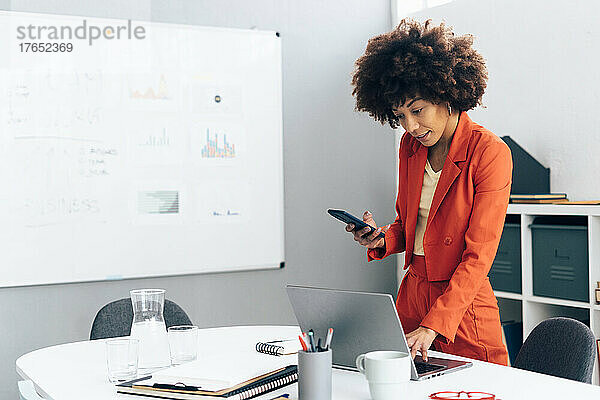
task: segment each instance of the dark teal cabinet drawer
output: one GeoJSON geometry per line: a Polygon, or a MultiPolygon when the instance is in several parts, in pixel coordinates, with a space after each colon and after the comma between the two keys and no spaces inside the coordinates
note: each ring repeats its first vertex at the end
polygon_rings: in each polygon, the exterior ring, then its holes
{"type": "Polygon", "coordinates": [[[587,226],[584,222],[578,225],[556,224],[546,224],[534,222],[530,227],[532,235],[533,275],[533,295],[586,302],[589,302],[589,268],[587,226]]]}
{"type": "Polygon", "coordinates": [[[517,293],[521,293],[522,289],[521,284],[521,247],[520,224],[516,223],[505,223],[498,250],[490,271],[489,276],[490,282],[494,290],[517,293]]]}

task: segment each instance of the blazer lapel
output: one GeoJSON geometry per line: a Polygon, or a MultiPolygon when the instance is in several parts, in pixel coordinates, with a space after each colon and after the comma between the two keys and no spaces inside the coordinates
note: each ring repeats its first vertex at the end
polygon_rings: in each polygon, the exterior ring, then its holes
{"type": "Polygon", "coordinates": [[[461,170],[453,161],[447,158],[444,166],[434,194],[430,209],[427,223],[433,219],[443,199],[447,193],[450,187],[454,181],[460,174],[461,170]]]}
{"type": "Polygon", "coordinates": [[[461,172],[461,168],[456,163],[466,160],[467,149],[471,133],[471,126],[472,122],[465,112],[462,112],[452,141],[451,146],[443,167],[442,172],[435,191],[429,213],[427,225],[432,221],[443,199],[447,194],[449,189],[461,172]]]}

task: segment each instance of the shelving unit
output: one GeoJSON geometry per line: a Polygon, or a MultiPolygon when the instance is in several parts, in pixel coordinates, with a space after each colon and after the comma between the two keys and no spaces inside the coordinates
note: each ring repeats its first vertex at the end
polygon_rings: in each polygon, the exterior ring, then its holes
{"type": "MultiPolygon", "coordinates": [[[[600,339],[600,305],[595,304],[595,292],[596,282],[600,280],[600,206],[566,205],[538,205],[510,204],[506,213],[520,217],[522,293],[494,291],[499,301],[501,316],[503,320],[512,319],[523,322],[523,338],[525,339],[537,324],[547,318],[559,316],[575,318],[588,324],[596,337],[600,339]],[[560,299],[556,298],[535,296],[533,292],[533,267],[532,234],[530,226],[535,218],[540,216],[580,216],[587,217],[587,227],[589,262],[589,302],[584,302],[560,299]],[[518,308],[520,302],[520,314],[518,308]]],[[[598,384],[598,364],[597,359],[594,374],[594,384],[598,384]]]]}

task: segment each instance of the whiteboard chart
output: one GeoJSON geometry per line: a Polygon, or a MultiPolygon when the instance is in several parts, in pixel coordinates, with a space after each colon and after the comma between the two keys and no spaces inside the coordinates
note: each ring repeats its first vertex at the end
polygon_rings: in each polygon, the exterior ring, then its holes
{"type": "Polygon", "coordinates": [[[9,56],[0,63],[0,180],[4,189],[0,195],[1,287],[271,268],[279,268],[284,259],[283,242],[282,105],[281,96],[281,40],[274,32],[200,27],[184,25],[0,11],[0,51],[9,56]],[[33,41],[18,37],[19,27],[99,27],[114,30],[127,24],[144,27],[144,39],[99,39],[90,44],[88,39],[39,39],[47,42],[72,43],[72,52],[23,51],[22,43],[33,41]]]}

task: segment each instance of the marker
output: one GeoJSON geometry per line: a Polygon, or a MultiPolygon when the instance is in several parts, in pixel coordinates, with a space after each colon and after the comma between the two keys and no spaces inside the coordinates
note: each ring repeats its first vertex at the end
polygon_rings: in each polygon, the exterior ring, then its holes
{"type": "Polygon", "coordinates": [[[333,328],[329,328],[328,331],[326,338],[324,350],[325,349],[326,352],[329,349],[331,342],[333,334],[333,328]]]}
{"type": "Polygon", "coordinates": [[[311,329],[308,333],[309,341],[311,352],[315,352],[315,347],[314,340],[313,335],[314,337],[314,331],[311,329]]]}

